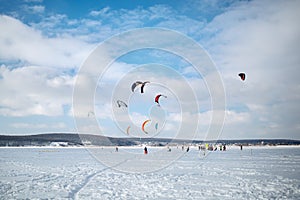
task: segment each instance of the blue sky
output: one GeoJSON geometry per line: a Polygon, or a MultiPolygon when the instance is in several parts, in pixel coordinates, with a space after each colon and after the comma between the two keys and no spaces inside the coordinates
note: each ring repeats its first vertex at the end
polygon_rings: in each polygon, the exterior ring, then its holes
{"type": "MultiPolygon", "coordinates": [[[[25,134],[45,132],[77,132],[72,109],[73,91],[78,74],[84,62],[97,46],[115,35],[138,28],[157,27],[175,31],[186,36],[201,45],[210,57],[222,79],[226,99],[226,108],[222,111],[213,109],[209,87],[206,80],[210,78],[209,74],[198,74],[191,64],[178,55],[156,49],[144,49],[126,54],[115,60],[98,83],[98,87],[95,94],[95,116],[103,134],[110,136],[125,136],[124,131],[130,124],[135,132],[132,136],[139,136],[140,132],[138,125],[148,118],[153,108],[153,95],[160,92],[167,93],[171,96],[161,103],[166,112],[165,119],[158,119],[161,115],[152,117],[164,124],[156,135],[160,137],[173,137],[181,123],[189,133],[188,127],[193,124],[199,124],[195,138],[204,139],[210,125],[213,113],[226,113],[220,138],[228,139],[251,138],[277,138],[300,139],[299,78],[300,26],[298,22],[300,1],[237,1],[233,0],[223,1],[219,0],[143,1],[120,1],[22,0],[14,1],[0,0],[0,134],[25,134]],[[156,84],[148,85],[148,93],[142,96],[136,93],[130,93],[130,84],[137,78],[152,79],[156,84]],[[191,103],[185,85],[192,88],[199,107],[190,112],[184,112],[178,108],[185,103],[191,103]],[[118,97],[132,102],[128,110],[116,110],[114,102],[118,97]],[[236,75],[240,72],[246,72],[248,78],[244,82],[236,75]],[[187,97],[179,103],[175,97],[187,97]],[[116,93],[120,86],[122,92],[116,93]]],[[[89,118],[80,129],[88,133],[93,131],[93,125],[89,124],[89,118]]]]}

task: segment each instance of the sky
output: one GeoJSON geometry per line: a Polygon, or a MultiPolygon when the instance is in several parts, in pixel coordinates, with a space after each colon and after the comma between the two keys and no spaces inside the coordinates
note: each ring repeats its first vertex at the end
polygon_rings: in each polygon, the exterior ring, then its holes
{"type": "Polygon", "coordinates": [[[247,1],[225,0],[181,0],[175,1],[143,0],[106,1],[100,0],[83,1],[59,0],[0,0],[0,134],[15,135],[56,132],[72,132],[89,133],[115,137],[164,137],[194,139],[258,139],[265,138],[300,139],[300,82],[298,77],[300,66],[300,25],[297,21],[300,17],[300,0],[259,0],[247,1]],[[99,71],[108,53],[118,52],[123,48],[130,48],[136,44],[145,44],[150,41],[157,42],[164,48],[149,48],[150,44],[142,48],[119,55],[103,70],[102,76],[97,72],[84,76],[83,72],[89,64],[96,66],[94,70],[99,71]],[[145,87],[145,93],[140,93],[140,86],[133,93],[130,86],[136,81],[150,81],[145,87]],[[76,102],[83,102],[88,94],[93,94],[93,101],[77,107],[76,102]],[[164,94],[168,98],[160,97],[160,107],[153,101],[156,94],[164,94]],[[194,58],[202,62],[200,73],[192,62],[194,58]],[[128,108],[116,106],[116,100],[121,100],[128,104],[128,108]],[[241,81],[238,75],[241,71],[246,73],[246,81],[241,81]],[[146,133],[141,129],[142,122],[152,119],[145,127],[146,133]],[[107,52],[98,53],[106,44],[107,52]],[[189,44],[189,40],[197,46],[198,50],[189,44]],[[152,34],[154,27],[159,33],[152,34]],[[146,31],[143,35],[139,36],[140,31],[146,31]],[[224,107],[217,106],[225,102],[224,107]],[[163,35],[164,30],[170,35],[163,35]]]}

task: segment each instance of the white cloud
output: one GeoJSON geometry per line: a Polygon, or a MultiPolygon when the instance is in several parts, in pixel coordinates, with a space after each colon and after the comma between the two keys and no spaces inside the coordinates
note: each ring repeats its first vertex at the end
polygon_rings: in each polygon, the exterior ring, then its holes
{"type": "Polygon", "coordinates": [[[45,128],[49,127],[45,124],[37,124],[21,123],[14,123],[9,125],[11,126],[11,127],[20,129],[20,128],[24,129],[25,128],[32,128],[30,129],[35,128],[33,129],[38,128],[45,128]]]}
{"type": "Polygon", "coordinates": [[[24,0],[24,2],[31,3],[31,2],[36,3],[42,3],[44,1],[42,0],[24,0]]]}
{"type": "Polygon", "coordinates": [[[109,7],[106,7],[100,10],[94,10],[89,13],[91,16],[99,16],[107,14],[110,9],[109,7]]]}
{"type": "Polygon", "coordinates": [[[34,29],[11,17],[0,15],[0,26],[5,28],[0,33],[0,59],[11,60],[20,60],[28,63],[34,65],[50,66],[59,67],[70,68],[76,66],[78,67],[83,61],[83,60],[88,54],[92,46],[78,40],[66,37],[56,38],[48,38],[42,35],[41,32],[34,29]]]}
{"type": "Polygon", "coordinates": [[[280,131],[282,133],[289,132],[282,136],[285,138],[291,137],[295,138],[296,133],[296,129],[290,129],[298,123],[295,119],[299,119],[299,91],[300,83],[298,77],[300,58],[298,55],[300,51],[299,42],[300,44],[300,25],[296,21],[300,16],[299,11],[300,5],[299,1],[259,1],[252,1],[245,4],[241,3],[229,8],[226,12],[218,16],[204,29],[203,33],[212,36],[207,39],[202,41],[212,54],[223,77],[227,95],[227,106],[239,113],[237,116],[232,116],[238,122],[238,116],[248,120],[235,124],[231,124],[227,119],[228,127],[224,128],[224,135],[230,137],[235,134],[229,132],[239,132],[240,128],[244,127],[240,137],[259,137],[259,135],[266,137],[278,136],[280,131]],[[237,75],[240,72],[246,72],[246,81],[242,82],[237,75]],[[271,127],[273,128],[267,129],[263,127],[271,127]],[[241,116],[242,112],[246,116],[241,116]],[[264,119],[260,122],[258,119],[264,119]]]}
{"type": "Polygon", "coordinates": [[[26,11],[31,13],[35,13],[39,14],[44,12],[45,11],[45,7],[41,5],[37,5],[29,6],[27,5],[23,7],[25,11],[26,9],[26,11]]]}
{"type": "Polygon", "coordinates": [[[63,74],[58,70],[48,68],[31,66],[9,70],[6,66],[2,65],[1,70],[0,88],[1,92],[0,97],[0,104],[1,106],[0,111],[1,115],[10,116],[23,116],[38,115],[55,116],[64,115],[63,105],[71,105],[72,99],[72,89],[74,81],[74,78],[66,74],[63,74]]]}
{"type": "Polygon", "coordinates": [[[10,124],[11,127],[19,129],[47,129],[45,130],[54,129],[62,129],[66,128],[66,124],[65,124],[61,122],[59,123],[50,124],[42,123],[14,123],[10,124]]]}
{"type": "Polygon", "coordinates": [[[130,117],[132,123],[139,127],[140,126],[141,126],[144,121],[149,119],[149,116],[141,115],[143,114],[136,112],[132,112],[134,113],[130,113],[129,117],[130,117]]]}
{"type": "Polygon", "coordinates": [[[176,30],[189,35],[193,35],[198,34],[205,24],[203,21],[196,20],[192,18],[186,16],[171,7],[167,5],[157,4],[145,9],[146,8],[138,7],[130,10],[128,9],[124,9],[114,10],[108,7],[106,7],[100,10],[92,10],[89,14],[95,18],[92,19],[97,19],[102,22],[102,26],[97,28],[98,30],[102,29],[106,30],[109,29],[111,34],[106,36],[108,37],[112,35],[112,34],[116,34],[130,29],[148,27],[156,27],[169,28],[173,30],[176,30]]]}
{"type": "MultiPolygon", "coordinates": [[[[224,129],[224,137],[239,137],[280,136],[280,133],[288,132],[284,137],[300,138],[297,134],[299,114],[299,92],[300,84],[298,79],[300,58],[299,56],[300,26],[298,22],[300,5],[299,1],[254,1],[232,3],[229,7],[219,8],[219,2],[200,3],[194,1],[192,10],[202,12],[213,10],[214,14],[220,11],[212,8],[214,4],[223,12],[209,22],[190,15],[183,15],[189,11],[178,11],[168,6],[158,5],[145,9],[140,7],[135,9],[129,10],[124,9],[116,10],[106,7],[100,10],[94,10],[89,13],[90,18],[70,19],[65,15],[55,15],[43,18],[40,22],[27,25],[16,19],[6,16],[0,16],[0,27],[7,27],[0,34],[0,59],[19,61],[30,65],[64,67],[78,67],[91,49],[89,43],[102,41],[112,35],[131,28],[150,26],[157,26],[174,29],[185,33],[201,42],[211,54],[219,69],[225,85],[227,100],[226,123],[224,129]],[[247,77],[245,82],[241,82],[237,74],[241,71],[246,72],[247,77]]],[[[49,71],[39,72],[30,67],[21,69],[9,70],[4,65],[0,69],[1,107],[0,112],[5,115],[25,116],[29,114],[36,114],[53,115],[62,114],[62,105],[70,103],[69,97],[73,81],[72,77],[51,72],[52,77],[45,76],[49,71]],[[42,91],[46,87],[49,91],[42,91]],[[25,105],[32,105],[28,109],[25,105]]],[[[135,67],[125,63],[117,63],[111,66],[104,78],[104,85],[100,86],[96,98],[99,103],[111,103],[111,96],[127,100],[130,83],[138,79],[148,79],[155,83],[162,82],[169,88],[174,88],[176,95],[180,97],[180,103],[185,104],[187,111],[194,107],[188,103],[193,102],[194,95],[183,87],[182,80],[175,79],[158,72],[136,73],[128,73],[135,67]],[[122,84],[115,87],[120,79],[122,84]]],[[[204,79],[210,79],[204,71],[203,80],[194,77],[195,71],[190,67],[186,67],[181,71],[186,78],[187,83],[193,88],[201,113],[195,113],[187,112],[183,119],[200,117],[200,130],[204,132],[211,120],[211,98],[204,79]]],[[[165,106],[174,114],[174,123],[178,113],[170,108],[178,106],[176,100],[170,98],[165,106]]],[[[105,105],[98,117],[105,119],[111,119],[111,109],[105,105]]],[[[147,91],[152,92],[149,99],[155,91],[154,87],[149,86],[147,91]]],[[[175,127],[172,123],[166,125],[170,130],[175,127]]],[[[35,7],[36,11],[46,11],[41,7],[35,7]]],[[[127,40],[119,45],[129,44],[127,40]]]]}

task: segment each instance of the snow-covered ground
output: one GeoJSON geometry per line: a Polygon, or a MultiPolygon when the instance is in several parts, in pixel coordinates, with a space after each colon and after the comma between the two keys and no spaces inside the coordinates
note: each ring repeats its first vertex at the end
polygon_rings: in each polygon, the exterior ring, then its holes
{"type": "Polygon", "coordinates": [[[0,148],[0,199],[127,199],[300,199],[300,147],[244,147],[242,151],[236,147],[228,147],[226,151],[217,151],[205,154],[196,148],[191,148],[189,152],[183,151],[179,148],[173,147],[171,153],[165,148],[148,147],[149,154],[144,156],[142,147],[120,147],[117,153],[114,148],[92,148],[88,150],[84,148],[55,148],[0,148]]]}

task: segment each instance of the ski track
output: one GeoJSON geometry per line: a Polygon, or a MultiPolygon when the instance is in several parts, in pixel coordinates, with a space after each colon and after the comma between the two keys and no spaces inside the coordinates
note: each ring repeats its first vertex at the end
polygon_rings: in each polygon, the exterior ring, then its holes
{"type": "Polygon", "coordinates": [[[84,182],[78,185],[73,189],[69,192],[68,198],[72,199],[76,199],[77,194],[83,189],[94,176],[101,172],[105,170],[105,169],[98,172],[96,172],[85,177],[84,181],[82,181],[84,182]]]}
{"type": "Polygon", "coordinates": [[[71,191],[68,196],[71,199],[77,199],[77,194],[80,193],[81,190],[89,183],[92,178],[98,174],[110,169],[114,169],[113,168],[118,166],[128,161],[130,159],[127,159],[121,162],[116,164],[116,165],[109,167],[107,167],[101,170],[91,174],[85,177],[84,182],[80,184],[75,187],[75,189],[71,190],[71,191]]]}

